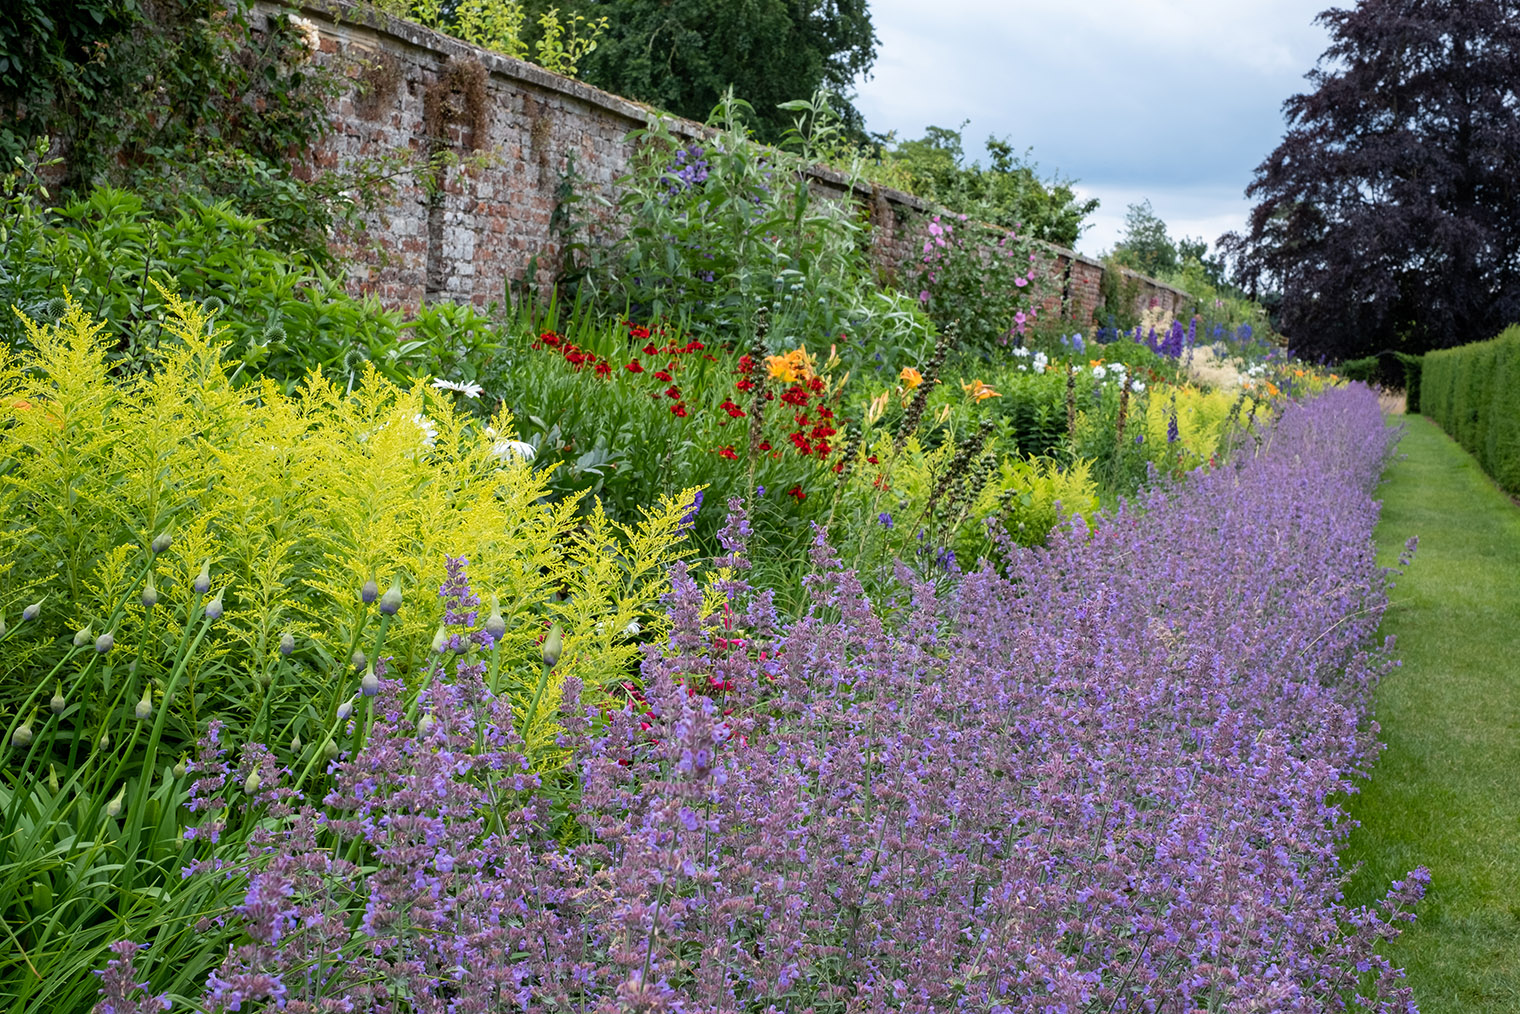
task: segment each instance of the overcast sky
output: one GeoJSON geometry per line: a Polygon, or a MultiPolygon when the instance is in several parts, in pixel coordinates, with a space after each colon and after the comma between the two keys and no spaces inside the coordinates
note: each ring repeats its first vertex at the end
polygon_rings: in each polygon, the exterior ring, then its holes
{"type": "Polygon", "coordinates": [[[1200,236],[1212,244],[1221,233],[1243,227],[1250,205],[1242,194],[1254,170],[1283,136],[1282,102],[1308,86],[1303,78],[1328,43],[1328,35],[1312,19],[1330,0],[869,0],[880,44],[872,78],[859,82],[857,103],[870,130],[916,139],[929,124],[954,128],[969,118],[964,133],[968,155],[983,157],[987,135],[1006,136],[1018,151],[1029,147],[1043,174],[1059,173],[1077,180],[1079,192],[1102,201],[1077,247],[1094,255],[1111,247],[1120,235],[1127,205],[1148,198],[1173,237],[1200,236]]]}

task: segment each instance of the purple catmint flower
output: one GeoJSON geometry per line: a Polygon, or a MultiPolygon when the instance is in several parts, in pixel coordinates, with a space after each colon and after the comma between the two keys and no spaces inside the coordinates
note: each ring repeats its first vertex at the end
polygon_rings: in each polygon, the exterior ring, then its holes
{"type": "Polygon", "coordinates": [[[150,995],[150,983],[140,980],[134,961],[135,955],[146,949],[146,945],[127,940],[119,940],[110,944],[108,948],[112,954],[105,969],[97,972],[101,980],[99,994],[101,998],[93,1009],[93,1014],[153,1014],[171,1010],[172,1002],[166,994],[150,995]]]}

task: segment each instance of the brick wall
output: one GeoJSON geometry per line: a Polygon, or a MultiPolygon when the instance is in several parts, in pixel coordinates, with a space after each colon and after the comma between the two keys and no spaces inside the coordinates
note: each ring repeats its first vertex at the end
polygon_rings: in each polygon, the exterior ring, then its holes
{"type": "MultiPolygon", "coordinates": [[[[362,243],[341,250],[355,262],[351,287],[404,310],[432,301],[501,302],[508,286],[533,270],[542,282],[556,273],[562,246],[550,226],[568,156],[573,154],[582,189],[609,224],[608,206],[616,197],[616,183],[633,154],[627,133],[645,126],[650,108],[578,82],[342,0],[308,0],[280,6],[270,0],[259,11],[294,10],[317,24],[323,40],[318,58],[347,82],[334,103],[334,129],[313,157],[318,170],[401,151],[451,162],[438,171],[402,174],[362,243]]],[[[822,195],[859,202],[872,225],[872,253],[882,276],[892,281],[920,252],[932,208],[912,195],[873,186],[854,186],[831,169],[814,169],[812,185],[822,195]]],[[[1079,327],[1089,327],[1104,266],[1070,251],[1051,247],[1044,250],[1047,284],[1042,314],[1065,314],[1079,327]]],[[[1156,301],[1173,311],[1187,299],[1184,292],[1141,277],[1138,309],[1156,301]]],[[[675,132],[698,138],[705,128],[691,121],[676,121],[675,132]]]]}

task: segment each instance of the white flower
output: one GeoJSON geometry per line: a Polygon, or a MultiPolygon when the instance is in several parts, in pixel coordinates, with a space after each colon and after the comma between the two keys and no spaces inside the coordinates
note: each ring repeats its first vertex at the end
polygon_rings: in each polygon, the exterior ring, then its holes
{"type": "Polygon", "coordinates": [[[1012,350],[1012,354],[1018,357],[1026,358],[1032,355],[1031,349],[1020,345],[1012,350]]]}
{"type": "Polygon", "coordinates": [[[422,432],[424,445],[430,447],[434,446],[438,432],[436,424],[426,416],[419,414],[413,416],[413,422],[422,432]]]}
{"type": "Polygon", "coordinates": [[[298,35],[301,43],[307,52],[307,57],[319,51],[321,42],[320,32],[316,24],[310,20],[299,16],[291,16],[290,25],[298,35]]]}
{"type": "Polygon", "coordinates": [[[624,633],[629,636],[637,636],[641,631],[641,626],[636,619],[629,622],[624,629],[624,633]]]}
{"type": "Polygon", "coordinates": [[[503,461],[514,457],[525,462],[532,462],[537,455],[533,445],[519,440],[497,440],[493,445],[492,454],[503,461]]]}
{"type": "Polygon", "coordinates": [[[1102,380],[1107,376],[1107,372],[1104,366],[1100,365],[1092,367],[1093,377],[1098,380],[1102,380]]]}
{"type": "Polygon", "coordinates": [[[1145,384],[1137,379],[1132,385],[1131,390],[1137,393],[1145,391],[1145,384]]]}
{"type": "Polygon", "coordinates": [[[1108,365],[1108,371],[1118,376],[1122,376],[1126,370],[1126,366],[1121,362],[1117,362],[1108,365]]]}
{"type": "Polygon", "coordinates": [[[1044,372],[1049,364],[1048,356],[1042,352],[1038,352],[1033,356],[1032,367],[1035,372],[1044,372]]]}
{"type": "Polygon", "coordinates": [[[460,393],[470,398],[477,398],[483,391],[483,386],[470,382],[458,382],[436,379],[431,383],[434,388],[460,393]]]}

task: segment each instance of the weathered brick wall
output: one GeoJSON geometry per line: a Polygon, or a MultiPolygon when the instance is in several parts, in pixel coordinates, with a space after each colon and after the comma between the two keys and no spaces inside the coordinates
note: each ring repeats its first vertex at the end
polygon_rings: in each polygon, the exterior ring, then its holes
{"type": "MultiPolygon", "coordinates": [[[[334,129],[314,156],[317,170],[401,152],[456,162],[433,172],[415,171],[398,176],[364,240],[343,250],[355,263],[352,286],[402,310],[441,300],[486,304],[503,300],[508,287],[533,270],[540,282],[556,274],[562,243],[550,227],[568,158],[573,156],[586,208],[599,207],[603,223],[633,152],[627,134],[646,125],[649,108],[578,82],[342,0],[311,0],[282,4],[267,0],[261,12],[296,10],[317,25],[322,41],[319,58],[347,82],[334,104],[334,129]]],[[[884,279],[897,280],[920,255],[931,208],[915,196],[884,188],[851,186],[841,175],[820,166],[811,182],[816,192],[861,203],[871,223],[873,256],[884,279]]],[[[1086,328],[1096,304],[1103,265],[1066,250],[1046,249],[1047,285],[1042,315],[1062,314],[1086,328]]],[[[1187,294],[1149,279],[1141,279],[1139,309],[1156,300],[1171,310],[1180,306],[1187,294]]],[[[705,129],[691,121],[676,121],[675,132],[698,138],[705,129]]]]}

